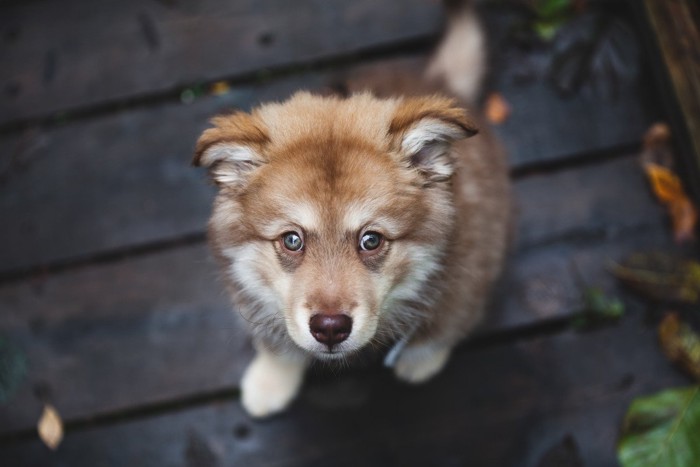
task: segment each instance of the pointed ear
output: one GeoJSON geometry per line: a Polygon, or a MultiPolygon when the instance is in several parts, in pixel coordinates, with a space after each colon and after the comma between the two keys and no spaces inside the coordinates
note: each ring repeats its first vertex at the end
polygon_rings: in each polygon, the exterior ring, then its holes
{"type": "Polygon", "coordinates": [[[476,135],[478,131],[474,123],[469,120],[464,110],[456,106],[454,100],[438,97],[404,99],[397,106],[389,131],[395,150],[399,152],[407,164],[421,172],[426,178],[427,183],[438,182],[448,180],[454,172],[454,161],[450,153],[451,144],[455,141],[476,135]]]}
{"type": "Polygon", "coordinates": [[[269,141],[269,137],[262,121],[254,115],[240,112],[229,115],[216,117],[210,121],[215,126],[204,131],[197,142],[193,161],[193,165],[207,167],[214,181],[219,185],[225,185],[239,187],[243,184],[252,171],[265,163],[264,148],[269,141]]]}

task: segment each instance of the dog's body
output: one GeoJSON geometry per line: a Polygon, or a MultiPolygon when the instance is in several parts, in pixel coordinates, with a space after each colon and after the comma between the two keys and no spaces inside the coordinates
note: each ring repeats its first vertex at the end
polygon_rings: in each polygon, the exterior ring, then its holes
{"type": "Polygon", "coordinates": [[[222,264],[233,301],[249,326],[258,352],[242,379],[243,404],[253,416],[264,416],[283,409],[295,397],[310,359],[339,360],[371,344],[397,343],[391,358],[396,376],[411,382],[424,381],[442,369],[452,348],[472,329],[482,315],[492,284],[499,273],[505,252],[510,211],[507,170],[503,154],[487,133],[466,139],[476,133],[476,125],[451,100],[440,97],[381,99],[363,93],[344,99],[299,93],[283,104],[266,104],[251,112],[218,117],[199,140],[195,163],[209,167],[219,189],[209,227],[212,249],[222,264]]]}

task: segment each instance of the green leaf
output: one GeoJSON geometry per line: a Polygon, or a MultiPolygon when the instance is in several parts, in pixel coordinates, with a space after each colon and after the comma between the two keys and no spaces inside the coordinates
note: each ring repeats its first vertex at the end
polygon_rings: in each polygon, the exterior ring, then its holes
{"type": "Polygon", "coordinates": [[[583,310],[577,314],[573,322],[574,329],[587,329],[614,321],[618,320],[624,313],[624,304],[618,299],[614,297],[609,297],[600,289],[596,287],[590,287],[585,290],[583,294],[584,306],[583,310]]]}
{"type": "Polygon", "coordinates": [[[539,17],[545,19],[549,19],[563,15],[570,11],[572,7],[573,0],[536,0],[534,7],[536,12],[539,17]]]}
{"type": "Polygon", "coordinates": [[[700,465],[700,385],[694,387],[670,389],[649,397],[634,399],[625,417],[622,436],[618,446],[618,458],[623,467],[696,467],[700,465]]]}
{"type": "Polygon", "coordinates": [[[541,39],[545,41],[549,41],[553,39],[556,34],[565,23],[571,19],[573,12],[572,0],[536,0],[533,6],[537,19],[533,25],[534,30],[541,39]]]}

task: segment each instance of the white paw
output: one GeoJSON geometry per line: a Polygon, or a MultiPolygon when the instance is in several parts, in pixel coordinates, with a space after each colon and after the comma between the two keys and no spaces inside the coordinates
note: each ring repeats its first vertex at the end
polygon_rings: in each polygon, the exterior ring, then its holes
{"type": "Polygon", "coordinates": [[[402,380],[411,383],[421,383],[427,381],[438,373],[445,365],[452,349],[448,347],[427,345],[420,346],[407,346],[399,355],[396,363],[394,367],[394,372],[397,377],[402,380]]]}
{"type": "Polygon", "coordinates": [[[265,417],[282,411],[288,406],[297,394],[301,385],[305,368],[304,362],[287,359],[265,352],[260,352],[248,366],[241,381],[242,405],[251,416],[258,418],[265,417]]]}

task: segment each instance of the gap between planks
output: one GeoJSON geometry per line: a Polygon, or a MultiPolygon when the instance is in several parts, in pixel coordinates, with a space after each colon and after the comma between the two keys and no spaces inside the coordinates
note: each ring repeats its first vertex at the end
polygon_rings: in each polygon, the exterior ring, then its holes
{"type": "Polygon", "coordinates": [[[274,65],[248,72],[194,82],[185,83],[166,90],[153,92],[145,95],[106,101],[46,115],[15,120],[0,124],[0,136],[18,132],[31,127],[40,127],[45,130],[65,124],[66,122],[75,123],[120,112],[139,109],[159,104],[179,102],[182,90],[198,86],[207,88],[215,83],[224,81],[231,86],[246,86],[263,84],[269,81],[284,79],[305,73],[329,72],[341,67],[349,67],[376,60],[401,58],[429,52],[434,46],[438,36],[431,34],[387,43],[329,57],[308,60],[286,65],[274,65]]]}
{"type": "MultiPolygon", "coordinates": [[[[65,433],[77,432],[95,428],[145,419],[169,413],[191,409],[217,403],[236,401],[240,399],[240,389],[235,386],[189,396],[175,398],[155,403],[148,403],[131,407],[127,409],[112,411],[81,418],[76,418],[63,421],[65,433]]],[[[455,350],[456,354],[476,351],[511,344],[553,336],[569,329],[574,316],[564,316],[539,321],[533,324],[520,325],[510,328],[476,334],[459,345],[455,350]]],[[[17,442],[38,439],[38,435],[35,429],[26,429],[0,435],[0,447],[10,445],[17,442]]]]}

